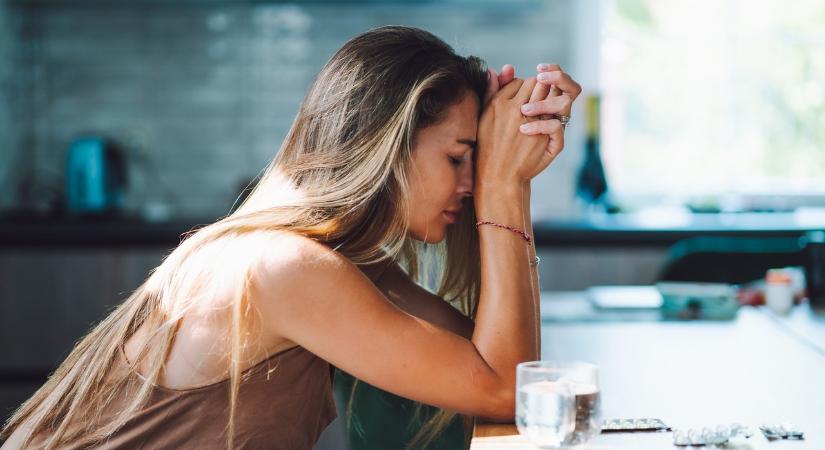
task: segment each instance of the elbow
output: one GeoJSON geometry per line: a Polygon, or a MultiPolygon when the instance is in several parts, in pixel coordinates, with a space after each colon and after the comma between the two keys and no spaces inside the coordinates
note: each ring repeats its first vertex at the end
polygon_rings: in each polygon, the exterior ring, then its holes
{"type": "Polygon", "coordinates": [[[515,386],[511,386],[499,395],[500,401],[496,408],[495,414],[492,418],[498,421],[503,421],[511,423],[515,421],[516,398],[515,391],[515,386]]]}
{"type": "Polygon", "coordinates": [[[504,383],[504,386],[499,385],[496,389],[489,391],[490,393],[485,397],[489,400],[485,406],[485,409],[480,416],[483,420],[490,422],[513,423],[515,419],[515,405],[516,399],[515,390],[515,386],[510,383],[504,383]]]}

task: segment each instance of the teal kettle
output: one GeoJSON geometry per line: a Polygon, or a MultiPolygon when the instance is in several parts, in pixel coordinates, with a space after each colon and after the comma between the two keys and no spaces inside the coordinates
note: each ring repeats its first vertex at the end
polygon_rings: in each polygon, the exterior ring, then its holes
{"type": "Polygon", "coordinates": [[[127,171],[125,154],[122,148],[110,139],[98,136],[85,136],[73,140],[69,146],[66,165],[66,203],[68,212],[74,215],[95,215],[116,213],[121,208],[127,180],[127,171]]]}

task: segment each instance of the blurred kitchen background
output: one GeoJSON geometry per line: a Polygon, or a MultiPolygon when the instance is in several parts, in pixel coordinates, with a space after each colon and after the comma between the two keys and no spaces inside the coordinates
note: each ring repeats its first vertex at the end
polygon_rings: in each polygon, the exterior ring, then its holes
{"type": "Polygon", "coordinates": [[[423,27],[444,39],[460,53],[478,55],[497,69],[510,62],[521,77],[532,76],[537,62],[557,62],[583,85],[584,92],[574,108],[564,153],[534,183],[533,207],[543,290],[580,290],[596,285],[648,285],[664,279],[742,283],[764,278],[766,269],[794,266],[810,272],[812,248],[825,241],[825,16],[825,3],[812,0],[785,3],[764,1],[541,0],[247,1],[215,0],[0,0],[0,418],[32,393],[87,328],[139,284],[189,229],[223,216],[274,155],[289,128],[306,89],[328,58],[350,37],[379,25],[402,24],[423,27]],[[679,254],[704,251],[712,256],[685,269],[679,254]],[[720,268],[712,262],[734,261],[720,268]]]}

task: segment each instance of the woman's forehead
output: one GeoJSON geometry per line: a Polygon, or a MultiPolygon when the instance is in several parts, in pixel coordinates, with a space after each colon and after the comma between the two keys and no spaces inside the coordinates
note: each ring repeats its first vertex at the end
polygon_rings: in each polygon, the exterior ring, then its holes
{"type": "Polygon", "coordinates": [[[475,141],[478,123],[478,101],[474,95],[465,95],[460,102],[450,106],[446,112],[443,120],[433,125],[433,128],[438,128],[440,134],[449,139],[457,141],[466,140],[470,140],[475,141]]]}

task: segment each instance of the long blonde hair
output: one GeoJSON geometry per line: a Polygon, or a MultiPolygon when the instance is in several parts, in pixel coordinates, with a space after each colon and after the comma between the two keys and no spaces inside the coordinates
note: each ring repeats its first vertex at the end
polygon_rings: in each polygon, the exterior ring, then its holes
{"type": "MultiPolygon", "coordinates": [[[[46,449],[71,441],[94,444],[117,432],[143,405],[158,381],[184,315],[209,292],[215,273],[232,280],[230,343],[228,447],[232,449],[237,398],[241,380],[241,353],[254,322],[249,300],[251,269],[257,256],[245,252],[228,267],[202,254],[216,245],[237,246],[247,237],[279,230],[292,231],[327,244],[357,264],[370,264],[389,259],[401,262],[416,281],[438,287],[437,292],[468,316],[474,318],[479,289],[478,237],[473,225],[475,213],[470,200],[431,258],[421,258],[421,246],[408,236],[408,174],[416,131],[441,120],[446,109],[469,93],[481,100],[487,83],[485,64],[479,58],[458,56],[447,44],[426,31],[408,27],[390,26],[372,30],[352,38],[330,59],[311,86],[291,128],[278,153],[246,200],[232,213],[214,223],[191,232],[121,305],[83,337],[43,386],[12,415],[0,434],[0,438],[8,438],[13,430],[26,423],[26,445],[37,434],[47,434],[46,449]],[[129,403],[113,417],[101,418],[120,390],[131,388],[128,377],[115,370],[121,348],[139,328],[149,334],[132,365],[147,368],[129,403]]],[[[426,446],[456,415],[449,411],[439,411],[421,430],[414,441],[426,446]]]]}

